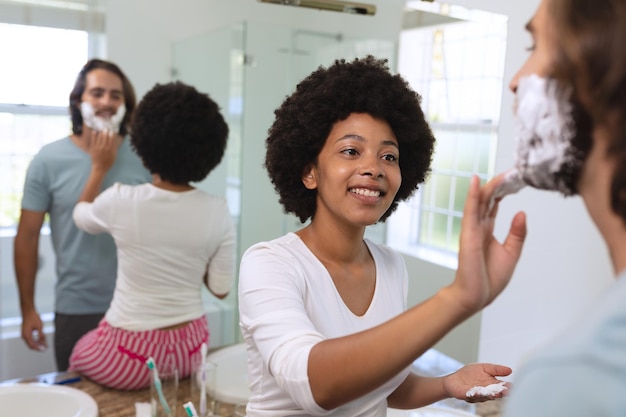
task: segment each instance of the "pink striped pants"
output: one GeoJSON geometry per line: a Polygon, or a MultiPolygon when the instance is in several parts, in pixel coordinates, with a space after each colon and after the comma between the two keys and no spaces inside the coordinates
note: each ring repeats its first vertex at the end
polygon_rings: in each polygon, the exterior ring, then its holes
{"type": "Polygon", "coordinates": [[[150,372],[145,362],[149,357],[153,358],[157,367],[168,362],[176,364],[180,380],[191,374],[194,355],[200,355],[201,344],[209,341],[208,321],[203,315],[180,329],[167,330],[130,331],[110,326],[103,318],[97,328],[84,335],[76,344],[71,354],[69,370],[78,372],[101,385],[121,390],[133,390],[147,388],[150,384],[150,372]]]}

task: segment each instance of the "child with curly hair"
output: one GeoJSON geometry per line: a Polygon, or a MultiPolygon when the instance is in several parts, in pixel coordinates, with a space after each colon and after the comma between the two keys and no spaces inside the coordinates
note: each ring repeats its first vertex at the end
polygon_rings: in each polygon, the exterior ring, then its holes
{"type": "Polygon", "coordinates": [[[117,149],[116,137],[104,132],[96,137],[90,151],[92,158],[92,171],[72,215],[77,226],[88,233],[110,233],[115,240],[118,254],[118,274],[112,302],[99,326],[79,340],[70,357],[70,368],[105,386],[126,390],[149,387],[149,371],[145,361],[151,356],[158,366],[167,362],[175,364],[182,379],[190,374],[193,356],[199,354],[202,343],[209,343],[209,331],[201,296],[203,283],[216,297],[223,298],[231,291],[235,268],[235,235],[233,223],[225,199],[209,194],[189,184],[204,179],[221,161],[227,144],[228,128],[215,102],[192,87],[179,82],[154,86],[139,103],[132,122],[131,143],[152,176],[152,183],[130,186],[117,183],[100,194],[101,185],[117,149]]]}
{"type": "Polygon", "coordinates": [[[321,67],[303,80],[275,112],[275,120],[268,133],[265,165],[285,211],[311,222],[299,231],[250,247],[242,257],[239,280],[240,325],[247,348],[251,394],[247,409],[247,416],[386,416],[387,407],[413,409],[450,397],[476,402],[501,397],[503,393],[468,395],[472,387],[501,383],[496,377],[509,375],[510,368],[493,364],[470,364],[450,375],[438,378],[421,377],[411,371],[411,363],[453,328],[491,302],[506,287],[521,252],[525,234],[525,215],[517,215],[503,244],[492,236],[496,206],[490,206],[493,189],[480,189],[477,176],[472,181],[463,218],[459,267],[454,281],[425,302],[407,309],[408,275],[402,256],[389,248],[364,238],[366,227],[387,219],[401,201],[409,198],[429,173],[435,140],[420,108],[420,98],[400,76],[391,74],[386,62],[370,56],[350,62],[339,60],[327,68],[321,67]]]}

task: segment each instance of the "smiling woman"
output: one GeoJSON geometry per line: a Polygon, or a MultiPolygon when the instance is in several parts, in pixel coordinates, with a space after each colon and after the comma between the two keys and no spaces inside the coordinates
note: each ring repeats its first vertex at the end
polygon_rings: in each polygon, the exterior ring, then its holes
{"type": "Polygon", "coordinates": [[[507,284],[526,232],[523,215],[516,218],[504,247],[489,237],[493,231],[492,214],[479,200],[491,197],[488,189],[482,196],[474,177],[465,213],[464,231],[469,234],[460,255],[466,260],[454,283],[420,305],[407,309],[408,276],[403,258],[393,250],[364,238],[366,227],[387,219],[401,201],[411,196],[428,174],[435,140],[420,108],[420,97],[401,76],[391,74],[386,61],[370,55],[350,61],[336,60],[332,66],[319,68],[306,77],[275,111],[276,118],[268,133],[265,165],[285,210],[310,223],[294,233],[251,246],[242,257],[239,279],[240,326],[247,347],[251,393],[247,410],[247,416],[330,415],[384,415],[386,407],[415,408],[450,397],[473,402],[501,397],[502,393],[466,397],[470,388],[499,382],[497,377],[510,374],[510,368],[491,364],[472,364],[442,378],[420,376],[411,369],[412,362],[455,326],[491,302],[507,284]],[[494,262],[501,268],[493,276],[481,268],[494,262]]]}

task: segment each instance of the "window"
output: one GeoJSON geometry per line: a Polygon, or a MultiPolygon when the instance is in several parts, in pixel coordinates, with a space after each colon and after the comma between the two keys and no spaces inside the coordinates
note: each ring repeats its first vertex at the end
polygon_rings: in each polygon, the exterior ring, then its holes
{"type": "MultiPolygon", "coordinates": [[[[13,41],[0,43],[0,55],[8,65],[0,66],[0,164],[0,175],[3,179],[0,185],[0,253],[1,257],[0,318],[6,319],[20,315],[12,258],[13,237],[19,216],[23,185],[26,170],[33,156],[45,144],[68,135],[72,131],[68,112],[69,96],[79,69],[87,62],[89,49],[88,33],[85,31],[0,23],[0,39],[9,39],[13,41]]],[[[54,256],[44,228],[40,250],[44,259],[38,275],[36,294],[38,308],[41,313],[53,311],[54,275],[54,256]]]]}
{"type": "Polygon", "coordinates": [[[422,97],[422,107],[437,139],[431,175],[412,199],[401,204],[396,213],[388,219],[387,234],[388,244],[402,251],[451,268],[455,268],[463,209],[471,176],[477,173],[483,181],[491,176],[493,169],[502,91],[507,22],[506,17],[487,12],[471,11],[460,7],[437,3],[411,2],[405,27],[418,20],[421,26],[406,28],[401,34],[399,51],[398,70],[422,97]]]}
{"type": "Polygon", "coordinates": [[[87,60],[88,49],[87,32],[80,31],[7,24],[0,24],[0,38],[19,40],[14,42],[4,42],[0,44],[0,54],[6,61],[15,64],[0,66],[0,135],[3,139],[0,145],[1,175],[4,180],[0,192],[0,227],[14,227],[17,221],[25,171],[33,155],[47,142],[66,136],[71,130],[68,112],[68,100],[77,72],[87,60]]]}

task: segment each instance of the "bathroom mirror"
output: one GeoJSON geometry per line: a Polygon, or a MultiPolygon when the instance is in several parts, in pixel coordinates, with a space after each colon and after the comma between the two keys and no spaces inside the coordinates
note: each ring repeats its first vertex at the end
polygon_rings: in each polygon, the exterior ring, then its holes
{"type": "MultiPolygon", "coordinates": [[[[175,6],[165,1],[158,3],[168,12],[143,10],[143,1],[109,2],[106,7],[114,11],[106,17],[113,30],[107,30],[107,42],[115,53],[109,58],[119,61],[131,77],[138,91],[146,91],[156,80],[179,79],[207,93],[219,103],[228,121],[231,133],[226,155],[219,167],[199,187],[227,198],[238,229],[238,258],[250,245],[299,229],[303,225],[293,216],[284,214],[262,164],[266,133],[273,120],[273,111],[295,87],[296,83],[320,65],[330,65],[335,58],[349,59],[369,53],[388,58],[393,69],[403,74],[423,97],[423,106],[438,139],[432,175],[428,182],[409,203],[401,205],[388,222],[369,228],[366,237],[392,246],[411,255],[453,267],[455,247],[468,173],[476,171],[485,178],[491,173],[496,145],[506,36],[506,18],[441,2],[407,1],[401,17],[390,4],[404,4],[396,0],[367,1],[378,3],[376,18],[392,12],[400,36],[393,40],[369,33],[380,34],[371,22],[374,17],[249,2],[268,15],[222,25],[206,25],[217,28],[198,33],[197,28],[205,25],[206,15],[194,23],[188,10],[225,8],[232,0],[187,0],[175,6]],[[154,28],[177,20],[181,15],[186,25],[194,26],[189,35],[177,25],[175,35],[154,28]],[[321,15],[334,23],[313,28],[299,23],[321,15]],[[365,28],[352,37],[343,22],[356,22],[365,28]],[[273,19],[278,15],[296,15],[303,20],[273,19]],[[162,55],[168,58],[153,64],[162,55]],[[129,44],[128,51],[119,44],[129,44]]],[[[1,275],[1,318],[10,320],[11,329],[19,329],[19,311],[12,259],[12,234],[0,235],[1,275]]],[[[214,300],[206,293],[206,302],[218,325],[214,333],[225,345],[239,340],[236,290],[225,300],[214,300]]],[[[43,312],[53,311],[54,259],[48,234],[43,236],[40,248],[42,262],[37,284],[37,305],[43,312]]],[[[21,340],[11,341],[21,348],[21,340]]]]}
{"type": "MultiPolygon", "coordinates": [[[[422,105],[438,140],[431,179],[411,201],[402,205],[387,223],[368,228],[367,237],[416,256],[428,256],[433,261],[454,266],[462,206],[471,174],[478,173],[485,179],[493,170],[501,96],[507,19],[502,16],[440,2],[408,1],[402,17],[402,30],[397,42],[365,37],[350,37],[338,31],[314,31],[255,21],[241,22],[176,42],[173,46],[173,78],[189,83],[210,94],[220,105],[231,128],[227,154],[220,167],[198,186],[227,198],[238,229],[238,257],[253,243],[274,238],[303,226],[295,216],[284,214],[263,167],[265,137],[273,119],[273,111],[306,75],[321,65],[328,66],[337,58],[350,59],[368,54],[389,59],[391,68],[401,73],[422,96],[422,105]]],[[[238,337],[236,294],[231,294],[225,302],[230,312],[226,320],[234,327],[233,337],[238,337]]],[[[213,301],[207,293],[207,303],[213,301]]]]}

